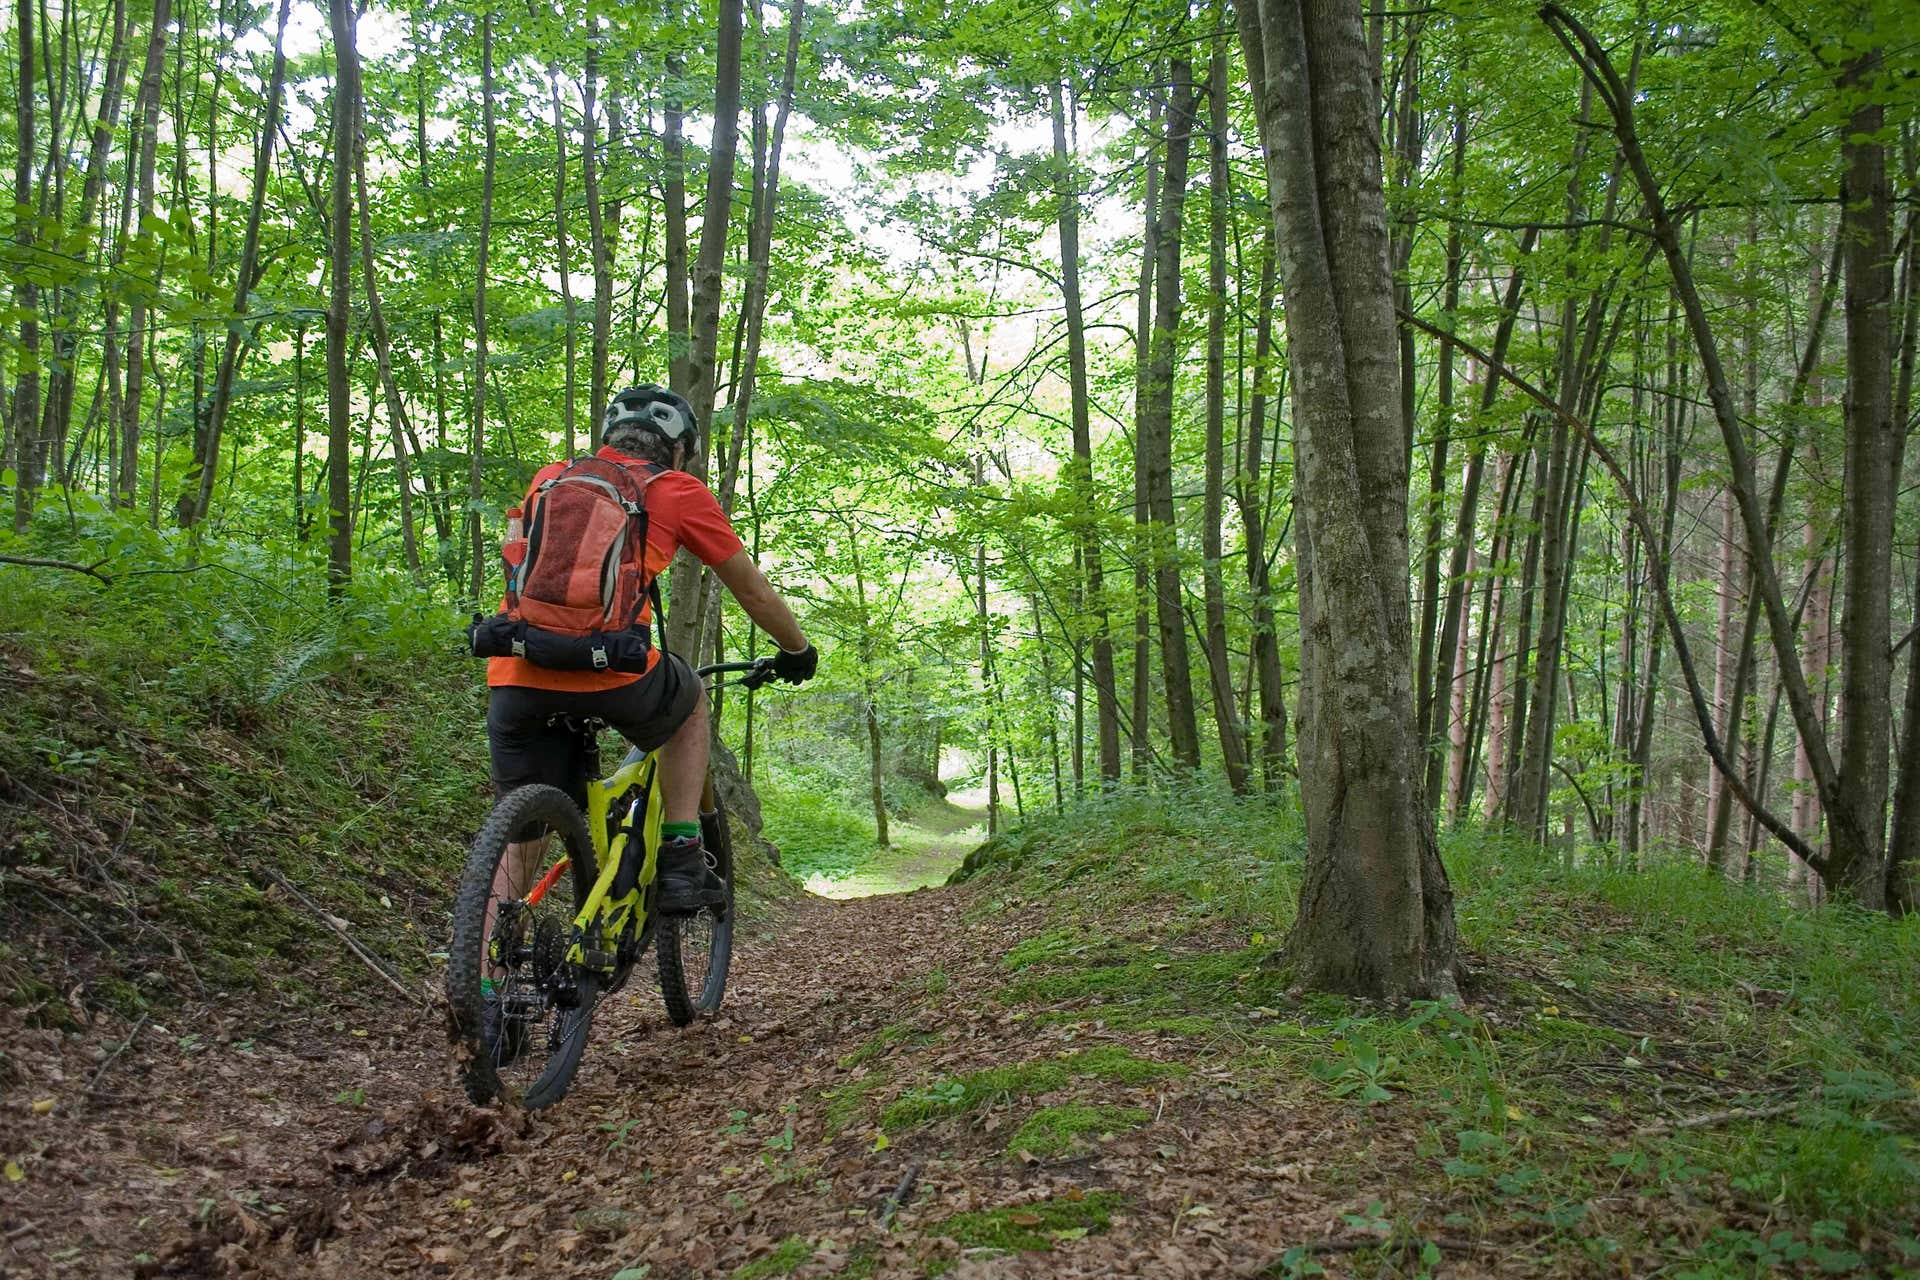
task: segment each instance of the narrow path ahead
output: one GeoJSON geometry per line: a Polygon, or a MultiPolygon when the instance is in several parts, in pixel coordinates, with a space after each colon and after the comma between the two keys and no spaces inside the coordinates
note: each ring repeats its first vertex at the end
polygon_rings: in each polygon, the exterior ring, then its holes
{"type": "Polygon", "coordinates": [[[843,899],[909,892],[942,884],[985,837],[986,819],[984,800],[978,805],[956,803],[951,799],[931,799],[906,818],[890,822],[891,850],[877,853],[849,876],[833,879],[818,875],[806,879],[806,888],[827,898],[843,899]]]}

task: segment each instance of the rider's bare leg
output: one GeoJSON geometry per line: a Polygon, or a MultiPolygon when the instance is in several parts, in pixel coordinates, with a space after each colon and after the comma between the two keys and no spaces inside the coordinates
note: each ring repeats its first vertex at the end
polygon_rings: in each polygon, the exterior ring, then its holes
{"type": "Polygon", "coordinates": [[[658,771],[662,790],[663,822],[698,822],[700,803],[707,773],[710,731],[706,697],[703,689],[691,712],[677,731],[659,750],[658,771]]]}
{"type": "MultiPolygon", "coordinates": [[[[483,938],[492,938],[498,903],[502,900],[517,900],[527,895],[541,871],[550,836],[543,836],[537,840],[509,842],[496,868],[484,925],[483,938]]],[[[488,975],[487,963],[482,961],[483,977],[488,975]]]]}

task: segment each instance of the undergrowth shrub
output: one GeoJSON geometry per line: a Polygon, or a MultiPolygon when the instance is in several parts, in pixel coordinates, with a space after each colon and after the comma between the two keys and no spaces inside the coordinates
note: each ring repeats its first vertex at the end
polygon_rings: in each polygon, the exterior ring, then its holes
{"type": "Polygon", "coordinates": [[[403,574],[367,567],[338,601],[328,602],[323,545],[204,537],[159,530],[76,494],[74,513],[43,504],[32,536],[0,545],[5,553],[96,564],[109,583],[60,569],[0,564],[0,692],[9,731],[0,735],[0,869],[23,888],[0,896],[8,938],[25,939],[0,975],[16,1005],[77,975],[118,1006],[134,1007],[169,991],[201,992],[271,983],[284,990],[366,977],[307,909],[270,881],[272,869],[345,918],[395,963],[420,965],[439,945],[447,888],[487,802],[482,672],[458,645],[458,614],[403,574]]]}

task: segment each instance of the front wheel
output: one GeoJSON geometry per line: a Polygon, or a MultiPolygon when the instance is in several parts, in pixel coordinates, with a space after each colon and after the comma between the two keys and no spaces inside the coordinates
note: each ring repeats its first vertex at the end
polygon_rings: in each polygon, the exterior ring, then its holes
{"type": "Polygon", "coordinates": [[[671,1023],[685,1027],[698,1014],[709,1014],[721,1007],[731,958],[734,920],[734,862],[727,816],[717,797],[712,797],[712,808],[701,815],[703,845],[708,859],[726,887],[725,904],[718,908],[707,908],[692,914],[659,916],[656,942],[662,998],[671,1023]]]}
{"type": "Polygon", "coordinates": [[[595,857],[582,814],[564,791],[535,784],[512,791],[498,802],[473,843],[455,901],[447,983],[458,1072],[467,1095],[479,1105],[501,1098],[534,1110],[560,1101],[580,1066],[601,987],[593,974],[565,960],[575,916],[595,880],[595,857]]]}

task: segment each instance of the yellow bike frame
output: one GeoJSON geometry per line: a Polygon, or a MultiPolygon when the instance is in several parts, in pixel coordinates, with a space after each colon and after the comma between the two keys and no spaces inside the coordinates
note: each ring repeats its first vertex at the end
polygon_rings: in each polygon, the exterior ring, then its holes
{"type": "MultiPolygon", "coordinates": [[[[638,760],[623,765],[607,778],[589,782],[587,789],[587,825],[598,862],[598,876],[575,918],[572,942],[565,956],[568,962],[588,967],[585,941],[597,920],[602,926],[601,944],[610,958],[617,949],[616,943],[631,930],[637,932],[645,925],[644,891],[655,879],[664,807],[661,792],[656,783],[657,755],[650,752],[638,760]],[[634,788],[643,788],[647,805],[639,828],[646,857],[634,886],[618,899],[610,898],[630,837],[624,828],[607,844],[608,821],[614,801],[634,788]]],[[[610,972],[613,967],[610,959],[604,970],[610,972]]]]}

